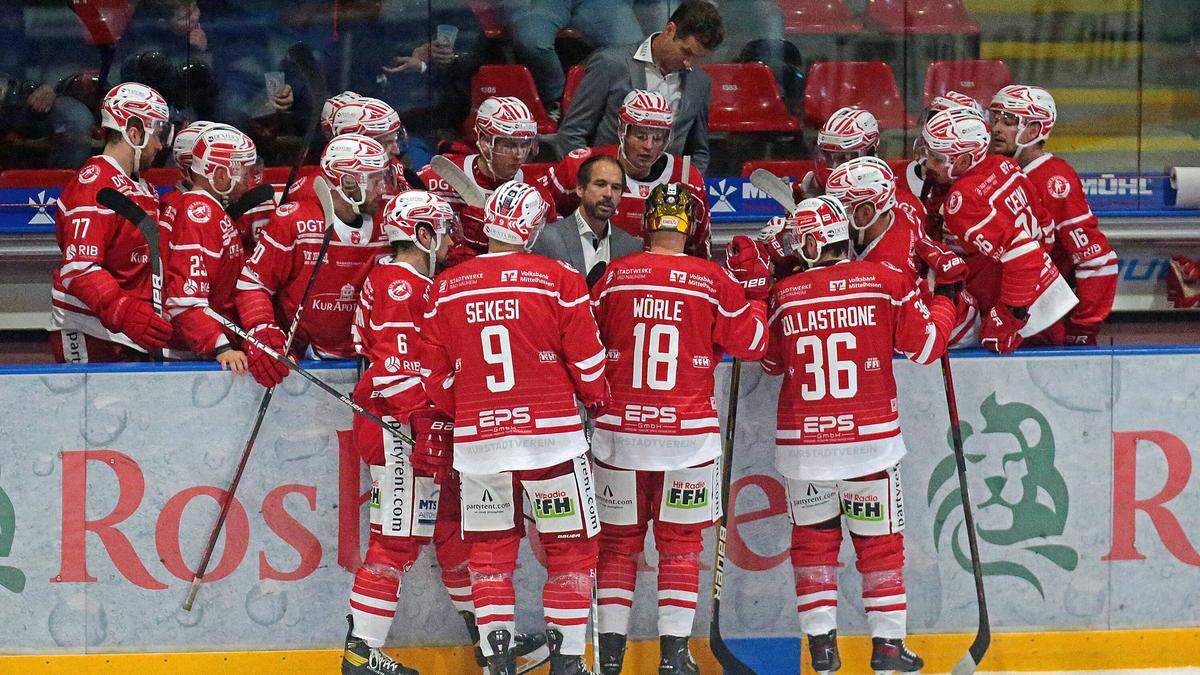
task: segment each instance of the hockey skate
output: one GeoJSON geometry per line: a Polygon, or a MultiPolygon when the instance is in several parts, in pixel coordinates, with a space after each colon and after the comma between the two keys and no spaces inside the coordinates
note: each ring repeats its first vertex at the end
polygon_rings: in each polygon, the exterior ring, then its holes
{"type": "Polygon", "coordinates": [[[508,630],[498,629],[490,632],[487,638],[493,652],[492,656],[484,657],[489,675],[516,675],[516,657],[511,646],[511,635],[508,630]]]}
{"type": "Polygon", "coordinates": [[[344,648],[341,671],[343,675],[419,675],[418,671],[407,667],[394,660],[380,650],[367,645],[364,640],[353,635],[353,619],[351,615],[347,615],[349,626],[344,648]]]}
{"type": "Polygon", "coordinates": [[[699,669],[688,648],[688,637],[660,636],[660,661],[658,671],[660,675],[699,675],[699,669]]]}
{"type": "MultiPolygon", "coordinates": [[[[517,675],[529,672],[543,666],[549,659],[549,653],[544,635],[537,633],[532,634],[518,633],[513,642],[512,650],[516,658],[517,665],[516,670],[517,675]]],[[[466,611],[459,612],[466,625],[473,648],[477,665],[486,673],[488,669],[488,665],[480,647],[480,638],[474,615],[466,611]]]]}
{"type": "Polygon", "coordinates": [[[618,633],[601,633],[599,637],[600,652],[599,659],[600,675],[617,675],[621,674],[627,639],[625,635],[618,633]]]}
{"type": "Polygon", "coordinates": [[[822,675],[835,672],[840,669],[841,663],[837,645],[837,635],[836,630],[832,630],[827,633],[820,635],[807,635],[812,666],[815,671],[822,675]]]}
{"type": "Polygon", "coordinates": [[[902,639],[872,638],[873,651],[870,663],[871,668],[875,670],[876,675],[889,675],[894,672],[908,673],[919,672],[925,663],[920,657],[908,650],[902,639]]]}
{"type": "Polygon", "coordinates": [[[545,632],[550,653],[550,675],[596,675],[591,671],[587,669],[581,656],[560,654],[563,636],[559,630],[549,629],[545,632]]]}

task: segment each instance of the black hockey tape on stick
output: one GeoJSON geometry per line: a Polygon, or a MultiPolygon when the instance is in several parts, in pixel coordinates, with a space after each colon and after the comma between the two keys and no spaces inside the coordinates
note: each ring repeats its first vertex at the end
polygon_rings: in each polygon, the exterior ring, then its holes
{"type": "MultiPolygon", "coordinates": [[[[98,203],[133,224],[144,236],[148,245],[148,258],[151,268],[152,296],[152,304],[155,311],[159,316],[163,316],[163,273],[159,245],[159,224],[131,199],[113,188],[102,188],[97,194],[98,203]]],[[[152,350],[151,355],[155,361],[163,361],[162,350],[152,350]]]]}
{"type": "Polygon", "coordinates": [[[976,635],[966,654],[962,656],[952,669],[952,675],[972,675],[981,663],[990,644],[990,622],[986,602],[981,560],[979,555],[975,524],[968,489],[966,470],[966,464],[949,356],[943,353],[941,360],[957,472],[967,534],[978,606],[978,626],[976,635]]]}
{"type": "Polygon", "coordinates": [[[391,424],[363,408],[349,397],[343,394],[291,359],[279,353],[255,337],[238,325],[207,306],[204,310],[205,314],[217,321],[228,331],[238,336],[245,342],[251,344],[272,358],[316,385],[323,391],[329,394],[351,409],[355,413],[362,416],[380,427],[411,447],[414,443],[413,439],[403,433],[398,425],[391,424]]]}
{"type": "Polygon", "coordinates": [[[274,198],[274,187],[270,184],[264,183],[254,187],[245,193],[225,210],[231,221],[236,221],[243,217],[246,213],[274,198]]]}
{"type": "Polygon", "coordinates": [[[739,660],[726,643],[722,635],[720,625],[720,603],[724,580],[724,569],[726,558],[727,523],[731,509],[728,503],[730,481],[732,473],[732,456],[735,433],[741,369],[741,360],[734,360],[730,377],[725,435],[723,444],[721,497],[722,513],[717,524],[712,589],[713,600],[710,621],[710,649],[726,675],[756,675],[755,671],[739,660]]]}

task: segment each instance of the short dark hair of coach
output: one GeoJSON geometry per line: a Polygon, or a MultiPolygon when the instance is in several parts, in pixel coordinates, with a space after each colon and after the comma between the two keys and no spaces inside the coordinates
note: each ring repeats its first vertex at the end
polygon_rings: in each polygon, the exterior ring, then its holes
{"type": "Polygon", "coordinates": [[[658,92],[666,97],[675,113],[672,139],[665,151],[679,155],[691,155],[693,165],[703,173],[709,164],[707,129],[711,79],[703,70],[693,67],[696,61],[705,57],[725,40],[722,20],[715,6],[706,0],[684,0],[672,14],[663,29],[639,44],[610,47],[597,52],[588,60],[584,76],[576,89],[556,137],[557,146],[561,155],[578,148],[618,143],[618,112],[625,95],[633,89],[645,89],[658,92]]]}

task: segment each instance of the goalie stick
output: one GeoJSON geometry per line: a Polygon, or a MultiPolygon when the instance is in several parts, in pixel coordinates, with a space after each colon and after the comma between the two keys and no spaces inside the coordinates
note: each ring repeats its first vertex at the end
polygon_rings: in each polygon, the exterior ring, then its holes
{"type": "Polygon", "coordinates": [[[757,188],[767,193],[768,196],[778,203],[790,214],[796,209],[796,203],[793,197],[791,186],[787,184],[784,180],[764,169],[754,169],[750,176],[751,183],[757,188]]]}
{"type": "Polygon", "coordinates": [[[736,420],[741,368],[741,360],[734,360],[730,377],[728,410],[723,448],[721,474],[721,500],[722,512],[717,524],[713,571],[712,594],[713,599],[710,621],[710,647],[713,654],[727,675],[755,675],[755,671],[747,666],[730,650],[721,633],[720,624],[720,604],[726,555],[726,538],[729,509],[729,485],[732,473],[732,455],[736,426],[736,420]]]}
{"type": "Polygon", "coordinates": [[[411,447],[414,443],[413,439],[404,433],[397,425],[391,424],[363,408],[348,396],[343,394],[291,359],[278,352],[259,340],[235,323],[210,308],[206,307],[203,312],[220,323],[228,331],[238,336],[245,342],[253,345],[278,362],[307,379],[351,409],[355,413],[361,415],[411,447]]]}
{"type": "Polygon", "coordinates": [[[981,562],[979,555],[975,526],[967,484],[965,456],[949,358],[948,353],[941,356],[941,365],[943,373],[961,500],[963,508],[978,606],[978,626],[976,635],[966,654],[962,656],[952,669],[952,675],[970,675],[975,672],[984,657],[990,643],[990,623],[987,609],[981,562]]]}
{"type": "MultiPolygon", "coordinates": [[[[96,194],[99,204],[113,211],[136,226],[146,239],[148,246],[148,258],[151,268],[152,304],[156,314],[163,318],[163,272],[159,244],[159,227],[157,222],[127,196],[112,188],[103,188],[96,194]]],[[[149,352],[155,361],[163,361],[163,353],[160,348],[149,352]]]]}
{"type": "Polygon", "coordinates": [[[486,200],[486,196],[482,189],[470,180],[461,169],[447,158],[441,155],[435,155],[430,162],[431,168],[461,196],[468,206],[483,209],[486,200]]]}

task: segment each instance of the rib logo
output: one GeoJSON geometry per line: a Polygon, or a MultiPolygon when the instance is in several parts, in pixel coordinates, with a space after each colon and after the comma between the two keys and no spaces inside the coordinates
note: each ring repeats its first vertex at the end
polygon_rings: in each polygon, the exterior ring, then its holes
{"type": "MultiPolygon", "coordinates": [[[[1048,562],[1065,571],[1075,570],[1079,556],[1073,548],[1054,542],[1065,530],[1069,506],[1069,495],[1065,480],[1055,465],[1055,439],[1048,420],[1037,408],[1021,402],[1000,403],[993,392],[979,407],[984,424],[979,430],[965,419],[962,423],[962,434],[969,475],[981,477],[985,490],[979,491],[977,482],[971,494],[979,539],[983,575],[988,576],[1014,577],[1029,583],[1045,598],[1042,582],[1034,569],[1045,569],[1040,563],[1048,562]]],[[[934,519],[933,533],[935,548],[940,549],[947,538],[955,561],[967,572],[971,570],[953,453],[935,466],[928,485],[928,503],[932,505],[936,496],[949,484],[953,487],[941,500],[934,519]]]]}

